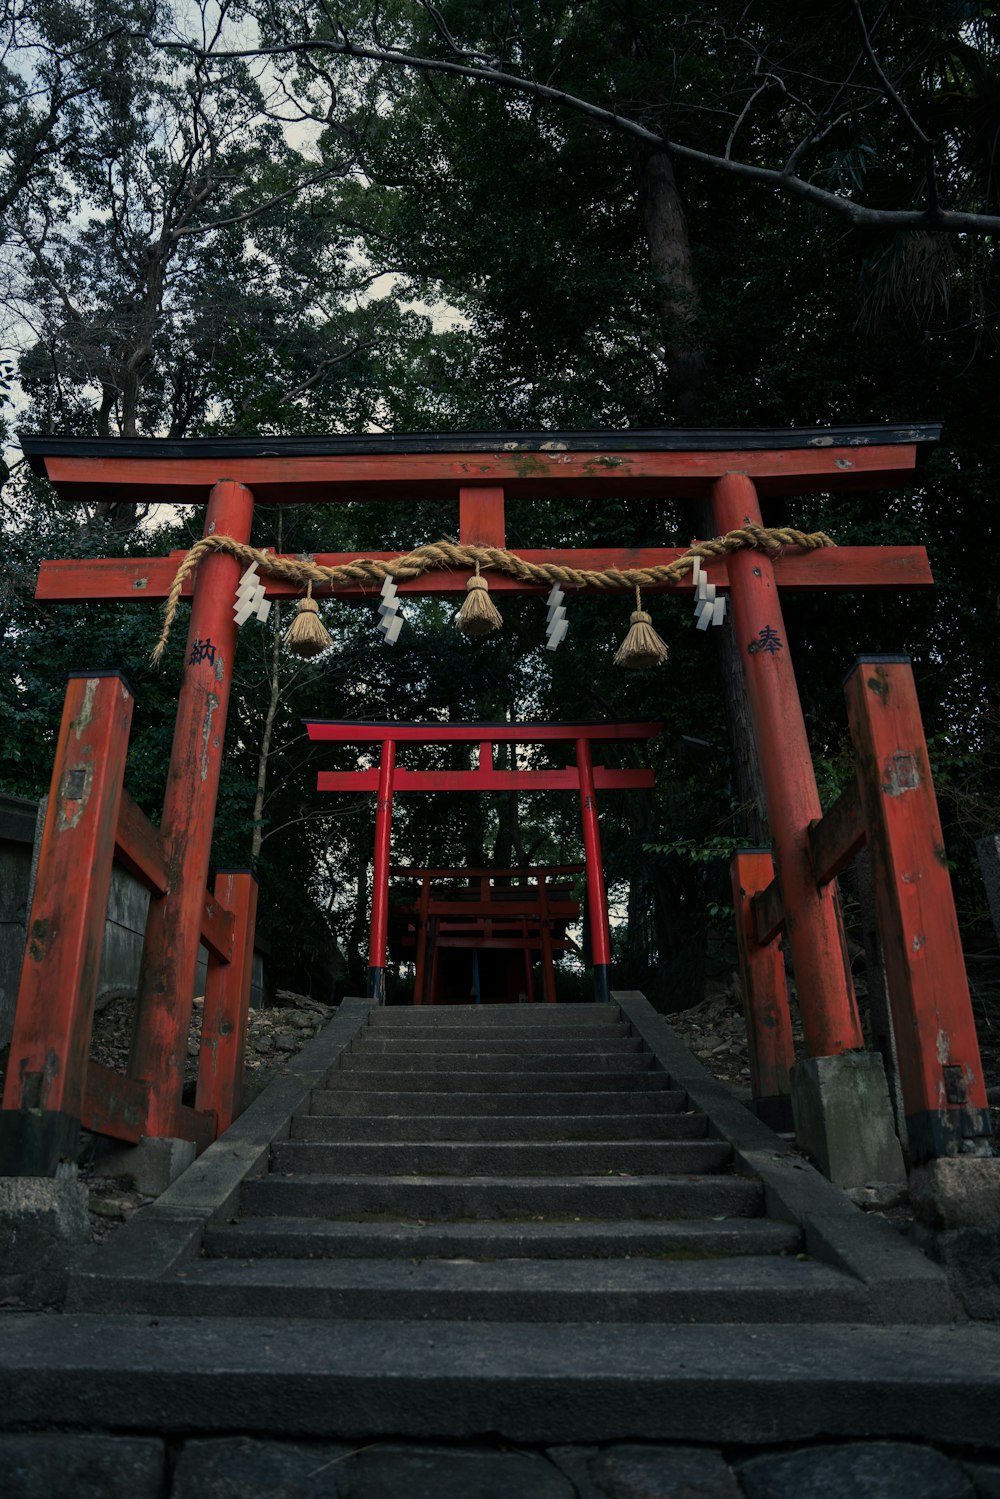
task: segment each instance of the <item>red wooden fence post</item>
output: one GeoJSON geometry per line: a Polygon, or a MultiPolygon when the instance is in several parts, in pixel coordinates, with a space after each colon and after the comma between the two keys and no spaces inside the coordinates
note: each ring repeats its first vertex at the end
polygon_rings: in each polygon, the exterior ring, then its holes
{"type": "MultiPolygon", "coordinates": [[[[833,884],[817,888],[811,861],[808,828],[822,813],[771,560],[762,552],[748,549],[729,554],[730,602],[758,745],[774,845],[774,854],[786,916],[786,930],[793,961],[807,1049],[811,1057],[864,1048],[842,923],[833,884]]],[[[749,522],[763,523],[754,484],[742,473],[729,473],[713,485],[713,516],[720,533],[737,529],[749,522]]]]}
{"type": "MultiPolygon", "coordinates": [[[[186,1134],[190,1128],[180,1109],[199,945],[237,632],[234,616],[235,592],[243,565],[229,553],[216,553],[201,560],[193,594],[183,680],[179,700],[161,826],[171,873],[171,888],[167,897],[151,901],[140,976],[136,1024],[129,1075],[148,1079],[151,1091],[146,1133],[157,1138],[186,1134]]],[[[221,480],[211,489],[204,534],[227,534],[244,543],[250,539],[253,505],[251,490],[234,480],[221,480]]]]}
{"type": "Polygon", "coordinates": [[[595,1002],[608,1002],[610,998],[610,940],[592,760],[589,740],[581,738],[576,741],[576,757],[579,776],[579,787],[585,851],[588,912],[595,1002]]]}
{"type": "Polygon", "coordinates": [[[115,670],[70,673],[57,745],[13,1031],[0,1126],[0,1174],[53,1175],[61,1158],[74,1159],[85,1097],[93,1017],[101,961],[122,785],[134,699],[125,679],[115,670]]]}
{"type": "Polygon", "coordinates": [[[773,1127],[791,1128],[790,1070],[795,1061],[784,962],[777,938],[763,947],[757,941],[752,897],[769,886],[774,877],[771,851],[764,849],[738,849],[732,859],[731,872],[740,970],[749,1048],[752,1089],[758,1115],[773,1127]]]}
{"type": "Polygon", "coordinates": [[[388,893],[394,772],[395,764],[395,741],[388,739],[382,742],[376,817],[371,926],[368,980],[368,997],[381,1006],[385,1001],[385,976],[388,921],[388,893]]]}
{"type": "Polygon", "coordinates": [[[990,1124],[982,1068],[939,816],[912,672],[906,657],[876,657],[859,660],[844,682],[867,835],[911,1155],[915,1163],[958,1152],[989,1154],[990,1124]]]}
{"type": "Polygon", "coordinates": [[[258,883],[250,871],[217,871],[213,893],[222,906],[234,914],[233,956],[228,965],[210,955],[207,972],[195,1107],[200,1111],[215,1112],[217,1133],[226,1130],[241,1111],[246,1038],[253,965],[258,883]]]}

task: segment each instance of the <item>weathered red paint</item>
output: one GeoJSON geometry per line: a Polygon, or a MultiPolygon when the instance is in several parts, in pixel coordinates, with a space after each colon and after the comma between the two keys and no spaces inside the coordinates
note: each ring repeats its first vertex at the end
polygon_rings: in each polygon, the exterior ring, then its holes
{"type": "Polygon", "coordinates": [[[782,932],[785,922],[785,911],[779,881],[773,878],[771,883],[764,889],[753,895],[750,901],[755,939],[759,946],[767,946],[782,932]]]}
{"type": "Polygon", "coordinates": [[[395,759],[395,742],[390,738],[382,743],[379,773],[376,818],[369,962],[369,969],[384,969],[386,961],[386,948],[388,925],[388,887],[391,845],[391,828],[395,759]]]}
{"type": "MultiPolygon", "coordinates": [[[[863,446],[717,451],[634,452],[528,451],[463,452],[419,454],[285,455],[227,459],[227,469],[256,492],[260,503],[311,503],[353,499],[451,497],[472,485],[503,486],[508,494],[534,497],[570,495],[581,498],[629,495],[695,497],[705,493],[716,478],[736,470],[754,477],[763,495],[890,486],[909,478],[916,463],[916,444],[872,444],[863,446]]],[[[66,502],[87,502],[106,495],[108,488],[130,491],[150,502],[199,504],[219,478],[220,460],[216,457],[76,457],[48,455],[45,472],[66,502]]]]}
{"type": "Polygon", "coordinates": [[[153,894],[159,896],[166,894],[169,888],[170,878],[166,853],[159,832],[123,788],[115,837],[115,860],[126,869],[153,894]]]}
{"type": "Polygon", "coordinates": [[[823,885],[835,878],[856,856],[863,846],[866,836],[863,812],[857,786],[853,784],[847,786],[827,813],[809,831],[814,873],[818,884],[823,885]]]}
{"type": "Polygon", "coordinates": [[[201,938],[211,956],[225,963],[229,963],[233,959],[235,928],[233,913],[206,889],[202,903],[201,938]]]}
{"type": "MultiPolygon", "coordinates": [[[[899,590],[934,584],[925,549],[919,546],[879,547],[846,546],[807,552],[790,551],[772,559],[775,575],[782,590],[802,591],[854,589],[899,590]]],[[[54,560],[42,562],[35,597],[46,602],[89,601],[99,599],[165,600],[184,554],[180,551],[161,558],[54,560]]],[[[644,548],[516,549],[525,561],[539,565],[555,564],[590,571],[667,566],[687,550],[681,547],[644,548]]],[[[430,570],[416,579],[396,583],[399,594],[464,596],[467,576],[455,569],[430,570]]],[[[486,572],[491,592],[546,595],[550,585],[531,585],[491,569],[486,572]]],[[[395,562],[403,552],[315,553],[316,563],[331,568],[364,558],[395,562]]],[[[314,589],[318,598],[331,591],[339,598],[373,599],[380,585],[358,583],[338,586],[336,590],[314,589]]],[[[261,573],[268,599],[296,598],[301,592],[300,585],[261,573]]],[[[724,591],[731,585],[726,559],[711,559],[704,564],[708,580],[724,591]]],[[[674,585],[644,585],[644,593],[671,591],[688,597],[694,589],[688,577],[674,585]]],[[[633,585],[602,591],[630,593],[633,585]]],[[[194,584],[187,583],[182,596],[189,597],[194,584]]],[[[498,540],[481,544],[502,545],[498,540]]]]}
{"type": "Polygon", "coordinates": [[[258,886],[255,876],[247,871],[219,871],[215,881],[215,900],[230,914],[233,926],[232,961],[226,962],[210,956],[207,975],[195,1106],[198,1111],[215,1111],[218,1132],[226,1130],[241,1110],[246,1035],[252,977],[258,886]]]}
{"type": "MultiPolygon", "coordinates": [[[[171,873],[171,898],[151,902],[144,947],[130,1075],[150,1081],[149,1134],[170,1137],[178,1123],[199,942],[205,918],[205,894],[236,638],[233,607],[241,566],[231,555],[216,554],[202,560],[193,600],[185,656],[185,673],[179,701],[161,825],[171,873]],[[211,645],[215,655],[203,654],[211,645]]],[[[249,541],[253,507],[252,493],[236,481],[222,480],[212,490],[206,518],[206,534],[225,533],[249,541]]]]}
{"type": "Polygon", "coordinates": [[[585,852],[587,897],[590,941],[593,966],[610,966],[610,940],[595,789],[595,777],[588,738],[580,737],[576,743],[576,760],[579,777],[579,790],[585,852]]]}
{"type": "Polygon", "coordinates": [[[740,849],[730,863],[739,959],[750,1057],[751,1083],[755,1099],[782,1097],[790,1094],[790,1070],[794,1062],[794,1050],[784,962],[777,939],[761,946],[756,938],[752,900],[755,894],[766,889],[773,879],[773,863],[770,851],[740,849]]]}
{"type": "MultiPolygon", "coordinates": [[[[817,885],[821,886],[829,883],[846,867],[863,847],[866,837],[863,813],[856,784],[851,784],[844,790],[831,809],[809,827],[808,834],[813,873],[817,885]]],[[[767,945],[780,933],[785,923],[785,912],[779,880],[773,879],[766,887],[759,890],[750,901],[755,937],[758,944],[767,945]]]]}
{"type": "MultiPolygon", "coordinates": [[[[821,1057],[864,1046],[839,910],[833,886],[816,887],[807,828],[822,815],[809,745],[790,656],[773,566],[764,554],[746,551],[730,556],[731,609],[760,756],[778,876],[786,918],[786,929],[795,969],[808,1055],[821,1057]],[[762,646],[775,643],[762,633],[770,629],[779,641],[773,653],[762,646]]],[[[722,532],[762,519],[754,485],[745,473],[730,473],[716,482],[712,496],[715,523],[722,532]]]]}
{"type": "Polygon", "coordinates": [[[87,1067],[84,1098],[79,1121],[88,1130],[131,1143],[136,1143],[145,1135],[149,1088],[146,1082],[129,1078],[91,1060],[87,1067]]]}
{"type": "Polygon", "coordinates": [[[88,1056],[103,943],[121,791],[134,698],[118,673],[79,674],[70,678],[65,699],[41,844],[6,1078],[3,1108],[59,1111],[80,1120],[88,1084],[88,1056]]]}
{"type": "Polygon", "coordinates": [[[912,671],[907,661],[860,660],[844,684],[856,760],[859,794],[868,830],[868,842],[904,1104],[913,1154],[918,1158],[968,1148],[990,1133],[982,1068],[938,810],[912,671]]]}
{"type": "Polygon", "coordinates": [[[460,488],[459,495],[459,539],[462,544],[505,548],[505,531],[504,489],[500,487],[460,488]]]}

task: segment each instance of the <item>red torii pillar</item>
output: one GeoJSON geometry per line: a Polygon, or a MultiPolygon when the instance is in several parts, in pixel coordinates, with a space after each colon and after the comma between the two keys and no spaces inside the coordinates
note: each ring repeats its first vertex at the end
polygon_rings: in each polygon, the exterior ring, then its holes
{"type": "MultiPolygon", "coordinates": [[[[180,1108],[200,935],[200,914],[208,873],[237,633],[233,606],[241,565],[233,556],[219,552],[202,559],[194,592],[185,653],[185,674],[179,700],[161,827],[168,850],[174,900],[151,904],[145,936],[129,1076],[152,1079],[147,1129],[151,1135],[172,1136],[180,1108]]],[[[254,500],[250,489],[234,480],[222,480],[211,489],[204,534],[226,534],[249,541],[254,500]]]]}
{"type": "Polygon", "coordinates": [[[395,757],[395,741],[389,739],[382,742],[377,799],[368,979],[368,996],[381,1006],[385,1001],[385,977],[388,924],[388,894],[391,847],[391,827],[395,757]]]}
{"type": "Polygon", "coordinates": [[[585,850],[588,917],[595,999],[599,1002],[609,1002],[610,994],[611,951],[606,898],[590,743],[586,738],[576,740],[576,759],[585,850]]]}
{"type": "MultiPolygon", "coordinates": [[[[740,551],[729,556],[730,602],[756,736],[774,846],[774,859],[787,913],[786,931],[791,950],[808,1054],[812,1057],[834,1055],[864,1046],[840,911],[833,883],[818,888],[813,872],[807,829],[822,813],[802,709],[787,644],[787,638],[772,561],[761,552],[740,551]]],[[[714,482],[712,499],[715,523],[723,533],[762,519],[755,487],[746,475],[732,472],[714,482]]]]}

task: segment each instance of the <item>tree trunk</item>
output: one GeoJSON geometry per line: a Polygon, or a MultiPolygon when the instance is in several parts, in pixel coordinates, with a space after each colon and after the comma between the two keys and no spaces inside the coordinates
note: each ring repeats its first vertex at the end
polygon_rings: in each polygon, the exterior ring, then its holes
{"type": "Polygon", "coordinates": [[[641,205],[650,263],[660,288],[658,300],[663,343],[662,356],[670,376],[676,414],[683,420],[691,420],[699,415],[707,366],[698,325],[700,309],[698,291],[693,269],[687,224],[670,156],[666,151],[655,151],[645,158],[641,182],[641,205]]]}
{"type": "MultiPolygon", "coordinates": [[[[642,177],[642,212],[650,262],[661,288],[659,305],[664,344],[663,354],[676,394],[676,412],[686,420],[695,420],[700,414],[707,361],[700,343],[698,289],[692,261],[687,224],[670,156],[663,150],[647,156],[642,177]]],[[[730,739],[738,837],[761,847],[770,841],[765,798],[755,737],[752,729],[739,650],[728,614],[725,627],[711,630],[717,642],[724,710],[730,739]]],[[[700,521],[705,534],[714,535],[714,521],[706,504],[700,521]]]]}
{"type": "Polygon", "coordinates": [[[346,952],[349,982],[353,993],[364,994],[366,985],[368,960],[368,871],[370,858],[367,846],[360,846],[356,869],[356,891],[354,912],[346,952]]]}

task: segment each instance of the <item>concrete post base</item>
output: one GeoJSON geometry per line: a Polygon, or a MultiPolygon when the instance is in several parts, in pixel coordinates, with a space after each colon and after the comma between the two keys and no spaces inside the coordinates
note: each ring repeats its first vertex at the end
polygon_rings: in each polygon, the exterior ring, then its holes
{"type": "Polygon", "coordinates": [[[957,1155],[933,1160],[913,1169],[910,1179],[910,1197],[916,1216],[931,1227],[949,1230],[973,1228],[1000,1232],[1000,1158],[957,1155]]]}
{"type": "Polygon", "coordinates": [[[86,1191],[73,1168],[55,1177],[9,1177],[0,1179],[0,1278],[34,1272],[40,1265],[59,1260],[68,1252],[86,1243],[89,1231],[86,1191]]]}
{"type": "Polygon", "coordinates": [[[130,1178],[139,1192],[149,1196],[158,1196],[168,1188],[195,1159],[196,1149],[194,1142],[173,1138],[143,1138],[137,1145],[109,1144],[100,1146],[95,1164],[102,1173],[113,1177],[130,1178]]]}
{"type": "Polygon", "coordinates": [[[906,1181],[906,1175],[901,1148],[894,1129],[893,1116],[881,1055],[876,1052],[847,1052],[840,1055],[806,1059],[796,1064],[791,1071],[792,1108],[797,1142],[830,1180],[840,1187],[857,1187],[876,1182],[906,1181]]]}

